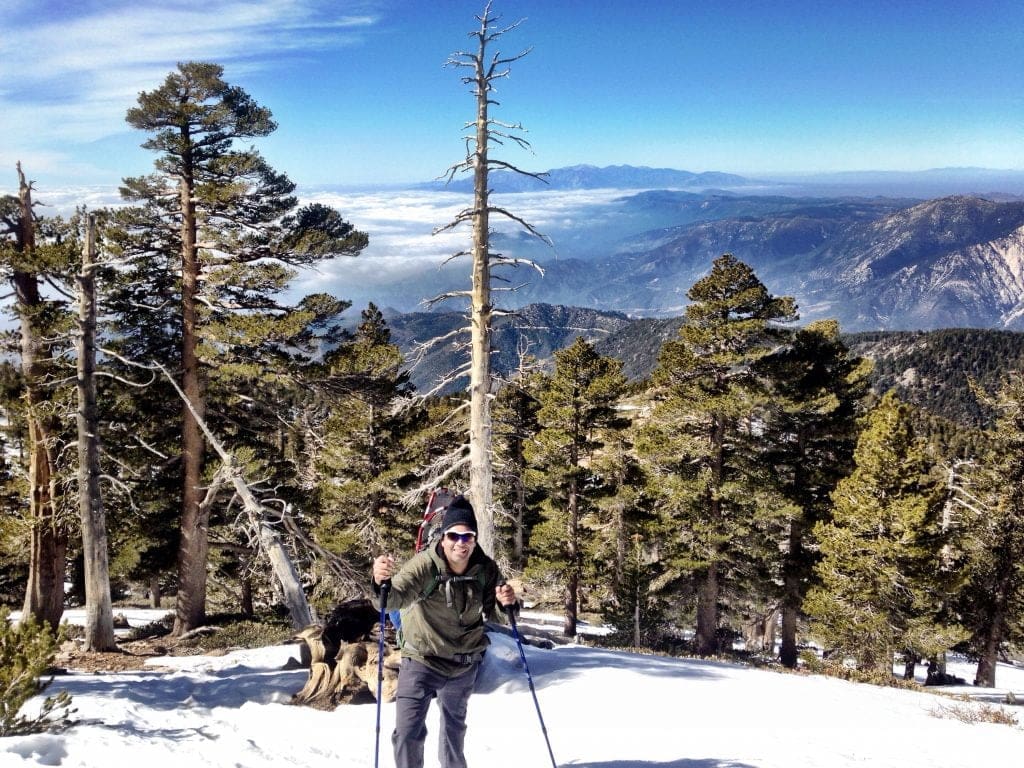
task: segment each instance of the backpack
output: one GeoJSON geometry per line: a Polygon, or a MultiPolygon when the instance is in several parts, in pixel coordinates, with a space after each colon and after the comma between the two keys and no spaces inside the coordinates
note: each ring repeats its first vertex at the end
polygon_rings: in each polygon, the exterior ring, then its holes
{"type": "Polygon", "coordinates": [[[445,488],[433,489],[429,495],[424,513],[417,532],[415,551],[419,552],[434,544],[439,540],[442,530],[445,511],[451,502],[456,498],[456,494],[445,488]]]}

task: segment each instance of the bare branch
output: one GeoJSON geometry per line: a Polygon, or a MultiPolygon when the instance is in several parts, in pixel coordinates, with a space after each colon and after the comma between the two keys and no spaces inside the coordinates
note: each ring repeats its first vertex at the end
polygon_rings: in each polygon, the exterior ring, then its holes
{"type": "Polygon", "coordinates": [[[444,293],[428,299],[424,299],[421,303],[428,308],[432,307],[437,304],[452,298],[467,297],[471,295],[471,291],[467,290],[457,290],[444,293]]]}
{"type": "Polygon", "coordinates": [[[500,255],[495,255],[490,258],[490,262],[493,267],[507,266],[511,266],[516,268],[521,265],[532,267],[543,277],[545,272],[542,266],[532,260],[519,257],[507,257],[500,255]]]}
{"type": "Polygon", "coordinates": [[[448,340],[469,332],[465,326],[455,329],[443,335],[434,337],[422,343],[415,344],[412,349],[413,353],[421,355],[427,351],[448,340]]]}
{"type": "Polygon", "coordinates": [[[522,218],[501,207],[495,206],[489,206],[487,211],[501,215],[517,223],[533,236],[552,246],[553,244],[549,237],[538,231],[534,226],[530,224],[522,218]]]}
{"type": "Polygon", "coordinates": [[[148,451],[166,461],[170,459],[171,457],[152,446],[136,434],[133,436],[136,442],[148,451]]]}
{"type": "Polygon", "coordinates": [[[105,378],[136,388],[145,388],[149,386],[154,382],[156,377],[155,373],[149,382],[135,382],[118,375],[104,371],[96,371],[95,376],[105,378]]]}
{"type": "Polygon", "coordinates": [[[458,258],[466,256],[471,256],[473,252],[464,250],[452,254],[443,261],[440,266],[442,267],[453,261],[458,258]]]}
{"type": "MultiPolygon", "coordinates": [[[[451,452],[440,457],[431,464],[421,476],[425,476],[429,479],[424,483],[408,490],[402,496],[402,503],[407,506],[417,505],[424,494],[457,472],[469,462],[468,454],[461,455],[451,452]],[[438,470],[435,474],[434,470],[438,470]]],[[[464,445],[456,450],[464,452],[468,447],[464,445]]]]}
{"type": "Polygon", "coordinates": [[[66,290],[56,282],[54,280],[51,276],[47,275],[43,277],[49,286],[66,298],[72,301],[76,300],[78,297],[66,290]]]}
{"type": "Polygon", "coordinates": [[[475,216],[479,215],[479,209],[464,209],[457,214],[448,224],[434,228],[431,233],[434,235],[453,229],[463,222],[472,221],[475,216]]]}

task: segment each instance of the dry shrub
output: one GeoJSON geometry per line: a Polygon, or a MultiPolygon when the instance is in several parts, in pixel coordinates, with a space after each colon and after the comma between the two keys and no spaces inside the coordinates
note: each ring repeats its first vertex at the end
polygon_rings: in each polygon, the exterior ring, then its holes
{"type": "Polygon", "coordinates": [[[958,721],[971,724],[980,723],[988,723],[1003,724],[1015,727],[1018,723],[1016,715],[1007,711],[1001,707],[982,703],[968,702],[963,704],[941,705],[931,710],[930,714],[938,718],[960,720],[958,721]]]}

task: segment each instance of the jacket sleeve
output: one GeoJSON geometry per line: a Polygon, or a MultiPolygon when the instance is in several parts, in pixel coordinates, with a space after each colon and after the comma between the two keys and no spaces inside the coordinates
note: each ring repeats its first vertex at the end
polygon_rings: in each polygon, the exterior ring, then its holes
{"type": "MultiPolygon", "coordinates": [[[[396,610],[407,606],[419,598],[426,586],[433,568],[428,552],[424,551],[417,554],[403,565],[392,578],[386,606],[387,610],[396,610]]],[[[380,595],[381,586],[373,582],[374,595],[380,595]]]]}
{"type": "Polygon", "coordinates": [[[504,583],[505,579],[497,565],[492,562],[489,571],[489,577],[482,597],[483,605],[483,619],[502,624],[508,624],[508,619],[503,607],[496,601],[495,590],[499,584],[504,583]]]}

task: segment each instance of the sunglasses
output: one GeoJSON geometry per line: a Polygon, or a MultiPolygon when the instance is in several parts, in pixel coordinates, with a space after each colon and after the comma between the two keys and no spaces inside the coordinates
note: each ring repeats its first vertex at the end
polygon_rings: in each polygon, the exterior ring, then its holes
{"type": "Polygon", "coordinates": [[[461,533],[450,531],[445,534],[448,541],[452,542],[467,543],[474,543],[476,539],[476,533],[471,532],[461,533]]]}

